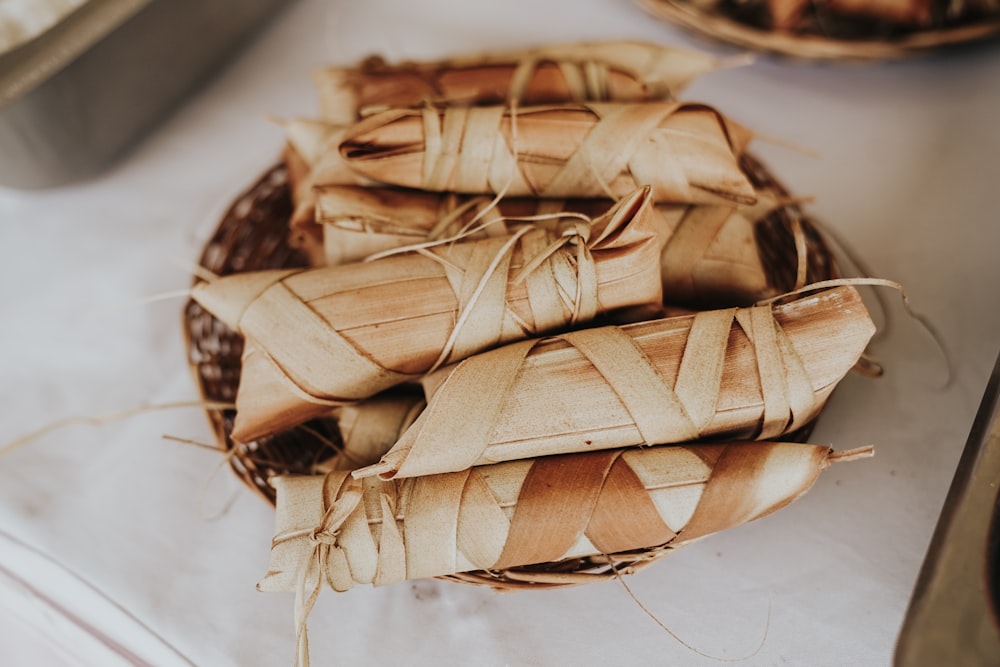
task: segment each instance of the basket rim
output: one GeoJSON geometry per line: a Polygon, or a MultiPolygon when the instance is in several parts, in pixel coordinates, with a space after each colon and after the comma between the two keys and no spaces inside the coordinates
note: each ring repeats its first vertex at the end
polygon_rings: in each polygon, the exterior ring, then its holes
{"type": "Polygon", "coordinates": [[[894,38],[845,40],[829,38],[812,34],[799,34],[765,30],[748,25],[713,10],[701,8],[683,0],[637,0],[640,6],[653,16],[676,24],[688,30],[713,39],[764,52],[807,60],[856,60],[865,61],[907,58],[935,49],[979,41],[1000,34],[1000,16],[954,27],[911,31],[894,38]]]}

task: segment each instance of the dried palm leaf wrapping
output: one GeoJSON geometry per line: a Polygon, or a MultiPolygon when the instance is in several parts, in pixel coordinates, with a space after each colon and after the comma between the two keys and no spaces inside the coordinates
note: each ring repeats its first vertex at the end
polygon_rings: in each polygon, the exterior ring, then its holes
{"type": "Polygon", "coordinates": [[[699,75],[718,67],[718,60],[707,54],[636,41],[610,41],[606,42],[554,44],[528,50],[461,56],[438,61],[389,64],[378,57],[370,57],[355,67],[337,67],[322,69],[315,74],[322,118],[335,123],[351,123],[361,115],[381,108],[415,106],[428,102],[443,105],[466,104],[544,104],[574,101],[640,101],[670,99],[699,75]]]}
{"type": "Polygon", "coordinates": [[[335,470],[351,470],[376,463],[391,447],[413,422],[426,405],[426,400],[418,387],[401,386],[362,401],[334,408],[331,415],[335,420],[341,440],[334,455],[318,463],[314,468],[314,473],[324,473],[335,470]]]}
{"type": "Polygon", "coordinates": [[[246,338],[233,439],[246,441],[287,428],[327,411],[332,406],[369,397],[387,388],[415,378],[440,365],[510,341],[593,320],[598,315],[625,308],[659,308],[662,297],[657,259],[663,242],[650,218],[651,204],[645,188],[622,200],[590,226],[576,221],[559,232],[527,227],[508,237],[444,245],[366,263],[316,269],[241,273],[197,285],[192,292],[196,301],[246,338]]]}
{"type": "Polygon", "coordinates": [[[523,341],[480,354],[428,377],[424,382],[430,397],[427,408],[379,463],[354,472],[356,476],[406,477],[457,471],[475,465],[572,452],[636,445],[679,443],[709,437],[771,440],[801,427],[817,415],[835,386],[858,360],[875,329],[856,289],[841,286],[775,306],[717,310],[617,327],[611,326],[574,331],[543,339],[523,341]]]}
{"type": "Polygon", "coordinates": [[[655,202],[727,204],[755,202],[754,188],[740,169],[738,159],[751,135],[707,105],[680,103],[649,103],[635,104],[591,103],[512,109],[504,107],[459,107],[389,110],[369,116],[351,127],[343,136],[339,149],[346,165],[360,175],[382,183],[425,190],[513,196],[621,198],[639,187],[649,185],[655,202]]]}
{"type": "Polygon", "coordinates": [[[362,260],[371,255],[400,247],[452,238],[461,235],[465,238],[482,238],[510,234],[518,226],[529,224],[554,227],[559,224],[562,212],[579,219],[597,218],[611,208],[615,202],[603,199],[574,199],[505,198],[498,201],[488,195],[463,195],[385,187],[327,186],[316,189],[316,220],[310,241],[301,244],[316,265],[333,265],[362,260]],[[312,242],[320,239],[322,244],[312,242]]]}
{"type": "Polygon", "coordinates": [[[341,158],[339,146],[349,126],[332,124],[322,121],[301,118],[283,121],[286,138],[284,160],[287,166],[294,208],[289,224],[293,230],[305,228],[314,221],[314,208],[315,200],[313,189],[318,184],[337,184],[372,185],[372,181],[353,171],[341,158]]]}
{"type": "MultiPolygon", "coordinates": [[[[505,198],[494,206],[490,196],[424,192],[383,187],[331,186],[317,190],[316,223],[299,243],[314,265],[332,265],[355,261],[389,249],[451,237],[474,225],[481,230],[478,236],[509,234],[511,226],[535,219],[531,224],[546,224],[558,212],[594,217],[612,204],[602,199],[551,199],[505,198]]],[[[656,204],[654,217],[666,240],[661,255],[664,298],[668,303],[698,306],[747,304],[791,289],[794,285],[776,285],[762,263],[755,231],[757,223],[785,205],[786,197],[772,187],[758,188],[756,205],[706,205],[656,204]]]]}
{"type": "Polygon", "coordinates": [[[783,291],[762,261],[760,246],[756,231],[760,223],[783,205],[781,194],[758,188],[756,204],[706,205],[657,205],[660,221],[669,232],[660,259],[661,275],[665,302],[699,308],[750,304],[783,291]]]}
{"type": "Polygon", "coordinates": [[[385,585],[409,579],[447,575],[472,570],[500,570],[597,554],[617,554],[641,549],[675,547],[717,531],[751,521],[783,507],[807,491],[832,458],[830,448],[796,443],[740,442],[610,450],[522,460],[421,477],[390,481],[353,479],[348,472],[335,472],[324,477],[285,476],[271,480],[277,491],[276,530],[268,573],[258,585],[259,590],[307,594],[326,580],[337,591],[359,584],[385,585]]]}
{"type": "MultiPolygon", "coordinates": [[[[339,146],[348,127],[311,119],[292,119],[284,123],[287,144],[284,153],[295,207],[289,222],[292,246],[304,249],[314,266],[331,265],[361,260],[370,254],[417,241],[427,240],[431,229],[440,224],[443,216],[459,215],[466,223],[473,215],[464,215],[470,205],[474,215],[486,207],[492,198],[480,197],[473,206],[467,197],[450,193],[443,194],[383,187],[353,171],[340,155],[339,146]],[[356,219],[365,226],[353,229],[366,233],[347,235],[340,239],[324,240],[324,232],[318,224],[320,217],[349,225],[356,219]],[[397,226],[425,228],[424,238],[414,239],[409,232],[392,245],[382,235],[400,236],[385,228],[390,220],[397,226]],[[315,211],[321,198],[323,211],[315,211]],[[322,258],[325,247],[328,257],[322,258]],[[337,241],[347,242],[342,247],[337,241]]],[[[508,215],[525,215],[558,211],[566,208],[555,200],[551,203],[534,203],[522,200],[504,200],[501,209],[508,215]]],[[[605,212],[612,204],[608,201],[585,202],[578,200],[583,213],[595,215],[605,212]]],[[[503,225],[493,225],[485,231],[490,235],[501,235],[508,232],[503,225]]],[[[447,229],[458,230],[445,219],[447,229]]],[[[498,216],[492,215],[489,220],[496,221],[498,216]]]]}
{"type": "MultiPolygon", "coordinates": [[[[548,45],[533,49],[458,57],[434,62],[389,64],[374,56],[351,68],[327,68],[316,74],[322,120],[327,122],[326,128],[345,127],[358,120],[363,110],[416,105],[427,102],[444,105],[461,104],[536,104],[569,102],[666,100],[672,98],[695,77],[719,66],[718,60],[710,55],[638,41],[610,41],[548,45]]],[[[310,167],[316,151],[295,138],[290,129],[285,160],[301,168],[290,169],[296,203],[293,224],[309,220],[312,212],[310,167]]],[[[328,176],[317,176],[319,182],[337,182],[328,176]]],[[[322,126],[304,121],[314,131],[322,126]]],[[[350,175],[343,182],[354,182],[350,175]]]]}

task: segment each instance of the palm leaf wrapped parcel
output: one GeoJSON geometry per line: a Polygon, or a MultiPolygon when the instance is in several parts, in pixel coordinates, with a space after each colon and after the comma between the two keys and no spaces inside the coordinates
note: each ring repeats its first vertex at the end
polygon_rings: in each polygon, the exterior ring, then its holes
{"type": "Polygon", "coordinates": [[[273,479],[278,494],[276,528],[268,572],[258,586],[261,590],[290,592],[327,583],[336,590],[346,590],[359,583],[380,585],[475,570],[499,570],[590,555],[679,546],[712,533],[762,517],[790,503],[805,492],[836,456],[825,446],[770,442],[738,442],[608,450],[512,461],[441,474],[388,481],[354,479],[344,470],[321,476],[286,476],[273,479]]]}
{"type": "Polygon", "coordinates": [[[476,355],[424,379],[429,401],[426,409],[379,463],[353,472],[359,478],[378,474],[384,479],[450,472],[501,461],[624,446],[681,443],[705,438],[774,439],[803,426],[816,417],[837,384],[860,358],[875,328],[856,288],[842,285],[780,304],[713,310],[626,325],[589,328],[516,343],[476,355]]]}
{"type": "Polygon", "coordinates": [[[386,388],[418,378],[430,370],[500,344],[583,323],[621,309],[659,310],[662,298],[658,260],[663,240],[652,220],[649,190],[638,190],[591,224],[572,221],[560,231],[527,226],[508,236],[448,244],[368,262],[307,270],[287,270],[239,273],[195,286],[193,296],[202,306],[246,338],[233,439],[246,441],[285,429],[327,412],[332,406],[373,396],[386,388]]]}

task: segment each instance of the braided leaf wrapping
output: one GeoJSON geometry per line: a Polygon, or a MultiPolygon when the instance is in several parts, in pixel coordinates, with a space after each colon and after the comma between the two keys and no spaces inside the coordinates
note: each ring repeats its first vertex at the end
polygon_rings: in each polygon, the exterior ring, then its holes
{"type": "Polygon", "coordinates": [[[318,71],[314,78],[319,93],[321,117],[332,122],[349,123],[373,109],[412,106],[428,102],[441,105],[518,103],[525,104],[544,104],[574,101],[640,101],[670,99],[698,76],[719,66],[718,60],[707,54],[638,41],[607,41],[603,42],[554,44],[526,50],[459,56],[437,61],[389,64],[379,57],[368,58],[354,67],[330,67],[318,71]]]}
{"type": "Polygon", "coordinates": [[[602,216],[614,203],[605,199],[555,199],[503,198],[498,201],[488,195],[467,195],[412,190],[388,187],[327,186],[316,189],[315,233],[309,232],[322,244],[322,248],[310,251],[317,264],[332,265],[361,260],[371,255],[403,246],[436,241],[466,234],[465,238],[482,238],[509,234],[518,226],[529,224],[553,227],[567,217],[586,219],[602,216]]]}
{"type": "Polygon", "coordinates": [[[662,298],[658,261],[663,239],[651,220],[649,190],[641,190],[624,199],[591,225],[573,221],[559,232],[526,226],[509,236],[443,245],[366,263],[316,269],[240,273],[196,286],[192,296],[205,308],[246,338],[233,439],[246,441],[287,428],[328,411],[334,405],[369,397],[387,388],[418,377],[439,366],[504,343],[591,320],[612,310],[637,307],[658,308],[662,298]]]}
{"type": "Polygon", "coordinates": [[[409,579],[445,575],[472,570],[497,570],[594,554],[612,554],[645,548],[675,546],[771,513],[805,493],[828,463],[830,448],[796,443],[743,442],[613,450],[529,459],[404,480],[356,480],[343,470],[323,476],[274,478],[277,495],[276,532],[268,572],[257,588],[267,591],[293,591],[325,580],[336,590],[345,590],[358,583],[389,584],[409,579]]]}
{"type": "MultiPolygon", "coordinates": [[[[519,224],[553,224],[559,213],[593,217],[605,211],[612,203],[602,199],[554,199],[504,198],[495,204],[490,196],[427,192],[384,187],[330,186],[318,189],[316,196],[316,221],[301,226],[296,233],[299,245],[310,254],[313,265],[334,265],[363,259],[370,255],[403,246],[448,238],[474,226],[479,237],[506,234],[519,224]]],[[[773,284],[763,265],[754,226],[782,205],[782,195],[767,189],[758,189],[757,204],[700,205],[655,204],[653,218],[666,239],[660,259],[665,302],[698,306],[706,304],[744,304],[775,295],[773,284]]]]}
{"type": "Polygon", "coordinates": [[[348,168],[377,182],[434,191],[450,191],[474,194],[502,193],[508,196],[573,197],[609,197],[615,200],[642,186],[650,185],[654,201],[681,203],[754,203],[754,188],[739,168],[737,157],[749,140],[749,134],[712,108],[698,103],[592,103],[510,109],[502,106],[392,109],[367,117],[349,128],[342,137],[340,152],[348,168]]]}
{"type": "Polygon", "coordinates": [[[856,288],[837,287],[781,305],[709,311],[623,326],[592,328],[516,343],[469,358],[424,380],[431,398],[426,409],[378,464],[354,472],[356,476],[406,477],[456,471],[493,462],[605,448],[685,442],[708,437],[771,439],[802,427],[817,415],[835,386],[858,360],[875,329],[856,288]]]}

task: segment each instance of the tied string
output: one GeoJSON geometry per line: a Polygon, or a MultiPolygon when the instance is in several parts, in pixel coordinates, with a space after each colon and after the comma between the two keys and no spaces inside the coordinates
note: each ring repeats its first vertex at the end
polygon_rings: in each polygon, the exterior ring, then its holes
{"type": "Polygon", "coordinates": [[[356,510],[362,499],[362,484],[347,477],[345,484],[325,512],[319,525],[312,528],[279,534],[272,540],[272,548],[284,542],[307,537],[311,545],[299,573],[295,593],[296,667],[309,667],[308,630],[307,626],[308,618],[318,598],[324,581],[328,579],[331,558],[344,559],[343,549],[338,543],[340,530],[347,518],[356,510]]]}
{"type": "Polygon", "coordinates": [[[38,429],[6,443],[0,443],[0,456],[6,455],[15,450],[54,432],[78,425],[101,426],[107,424],[130,419],[149,412],[178,409],[200,408],[206,410],[230,410],[235,407],[232,403],[213,401],[202,400],[198,401],[181,401],[158,404],[145,404],[117,412],[95,415],[73,416],[54,421],[38,429]]]}
{"type": "MultiPolygon", "coordinates": [[[[480,209],[470,221],[463,223],[456,229],[465,214],[483,204],[483,200],[477,199],[464,203],[440,217],[432,228],[425,236],[426,240],[418,243],[404,245],[368,255],[361,261],[370,262],[392,256],[447,246],[462,241],[479,239],[493,226],[501,226],[506,234],[512,234],[522,227],[543,226],[547,223],[571,220],[593,225],[595,219],[583,213],[572,211],[564,211],[518,216],[510,216],[498,215],[484,221],[486,209],[480,209]],[[521,223],[511,228],[506,223],[521,223]]],[[[408,228],[401,228],[391,233],[408,233],[412,231],[408,228]]]]}
{"type": "Polygon", "coordinates": [[[569,302],[572,306],[570,324],[574,325],[583,320],[589,320],[596,316],[597,306],[597,281],[593,258],[589,250],[590,246],[589,241],[592,228],[590,224],[578,222],[570,228],[563,231],[561,235],[526,263],[511,278],[511,285],[520,285],[558,252],[567,247],[575,249],[575,258],[578,275],[574,282],[576,290],[569,302]]]}
{"type": "MultiPolygon", "coordinates": [[[[579,550],[582,535],[600,552],[622,555],[635,550],[681,543],[769,514],[806,490],[828,464],[870,456],[870,447],[836,454],[826,447],[764,442],[732,444],[603,451],[535,458],[526,470],[515,464],[500,464],[520,481],[516,489],[505,492],[489,483],[492,477],[477,467],[453,473],[420,477],[412,481],[402,520],[406,567],[384,584],[408,578],[454,574],[460,562],[455,555],[460,551],[473,569],[500,571],[533,563],[553,562],[593,552],[579,550]],[[692,484],[705,485],[693,515],[681,525],[668,521],[654,495],[692,484]],[[771,478],[785,476],[789,466],[801,471],[790,488],[775,493],[774,484],[781,490],[783,482],[771,478]],[[686,470],[683,485],[667,472],[680,466],[686,470]]],[[[380,546],[368,547],[368,534],[353,534],[342,545],[355,554],[374,547],[376,561],[382,558],[380,546]]],[[[392,484],[376,482],[370,489],[381,496],[392,484]]],[[[358,523],[386,523],[384,517],[361,516],[358,523]]],[[[315,531],[302,530],[290,535],[301,539],[315,535],[315,531]]],[[[334,579],[354,575],[345,559],[343,575],[332,574],[334,579]]],[[[358,502],[344,496],[347,516],[358,502]]],[[[376,503],[365,501],[364,507],[374,507],[376,503]]],[[[355,576],[357,582],[373,580],[355,576]]]]}
{"type": "MultiPolygon", "coordinates": [[[[591,227],[578,222],[532,256],[509,279],[509,285],[517,286],[532,278],[528,290],[534,323],[528,323],[511,311],[505,303],[492,306],[493,311],[501,318],[508,313],[523,331],[529,335],[550,327],[561,318],[559,313],[546,312],[558,302],[560,310],[568,305],[572,323],[593,318],[597,310],[597,276],[589,243],[591,227]],[[574,248],[575,267],[558,260],[559,252],[568,247],[574,248]],[[532,292],[542,292],[545,294],[532,299],[532,292]],[[533,304],[549,304],[536,309],[533,304]],[[545,266],[551,268],[550,272],[542,271],[545,266]],[[567,292],[567,287],[571,287],[572,293],[567,292]]],[[[479,274],[478,280],[467,299],[462,304],[461,290],[455,289],[461,305],[455,324],[438,357],[427,372],[433,372],[450,360],[474,314],[482,311],[483,306],[480,302],[500,264],[508,264],[516,246],[530,235],[532,243],[547,236],[543,231],[526,225],[517,229],[498,250],[479,274]]],[[[423,250],[423,254],[447,267],[448,261],[440,255],[423,250]]],[[[464,276],[477,274],[475,267],[470,266],[463,269],[464,276]]]]}
{"type": "MultiPolygon", "coordinates": [[[[597,279],[589,244],[590,232],[589,217],[574,213],[559,213],[513,218],[496,217],[482,222],[498,205],[515,179],[518,149],[517,104],[515,100],[510,106],[512,157],[504,186],[455,235],[392,249],[369,256],[365,261],[372,261],[398,254],[416,252],[441,264],[448,272],[476,275],[476,267],[457,267],[439,254],[429,251],[478,235],[491,225],[513,220],[533,223],[562,218],[574,218],[578,221],[549,244],[531,257],[512,279],[511,284],[517,286],[534,276],[527,287],[534,324],[530,324],[501,304],[490,307],[494,317],[508,315],[526,333],[530,334],[555,326],[559,320],[558,314],[546,312],[556,304],[569,306],[571,323],[594,317],[597,311],[597,279]],[[570,245],[575,246],[575,273],[566,264],[554,261],[559,251],[570,245]],[[547,262],[553,271],[547,275],[541,269],[547,262]],[[547,304],[548,308],[535,308],[535,304],[547,304]]],[[[481,299],[501,265],[507,264],[520,240],[536,230],[532,225],[516,227],[507,240],[486,264],[468,298],[463,300],[464,289],[453,283],[460,308],[455,324],[438,357],[427,372],[432,372],[449,362],[475,312],[482,312],[481,299]]],[[[477,159],[478,153],[470,155],[459,141],[466,117],[445,114],[443,122],[436,109],[428,107],[423,110],[425,125],[425,173],[432,173],[431,179],[444,179],[456,159],[477,159]]],[[[446,217],[431,231],[432,235],[453,225],[456,218],[480,203],[473,199],[456,212],[446,217]]],[[[603,240],[623,223],[618,219],[606,226],[598,241],[603,240]]],[[[461,350],[458,356],[466,356],[461,350]]]]}
{"type": "MultiPolygon", "coordinates": [[[[616,577],[659,557],[667,550],[715,532],[763,517],[781,508],[808,490],[828,465],[870,456],[870,447],[836,453],[822,446],[763,442],[757,443],[707,444],[596,452],[534,459],[529,467],[506,468],[518,481],[516,489],[490,483],[497,478],[476,468],[452,474],[427,476],[412,480],[405,506],[397,515],[385,503],[387,485],[345,484],[343,475],[322,481],[325,511],[316,527],[287,532],[275,537],[275,545],[295,538],[303,549],[301,570],[297,574],[297,621],[300,656],[308,649],[304,624],[325,579],[333,585],[346,576],[351,583],[387,584],[409,578],[454,575],[462,567],[481,570],[499,577],[553,583],[579,583],[587,577],[564,576],[558,569],[534,579],[532,572],[523,577],[510,569],[533,563],[554,563],[595,553],[594,562],[605,561],[616,577]],[[357,576],[366,550],[372,550],[376,573],[383,569],[383,545],[371,539],[376,523],[384,529],[402,520],[406,528],[393,534],[401,566],[391,578],[357,576]],[[703,487],[686,520],[676,519],[678,507],[688,505],[691,484],[703,487]],[[678,470],[685,470],[683,481],[677,478],[678,470]],[[368,528],[351,532],[356,524],[368,528]],[[374,507],[381,502],[381,518],[374,507]]],[[[316,485],[318,480],[302,477],[293,481],[301,485],[316,485]]],[[[307,656],[297,664],[308,665],[307,656]]]]}

